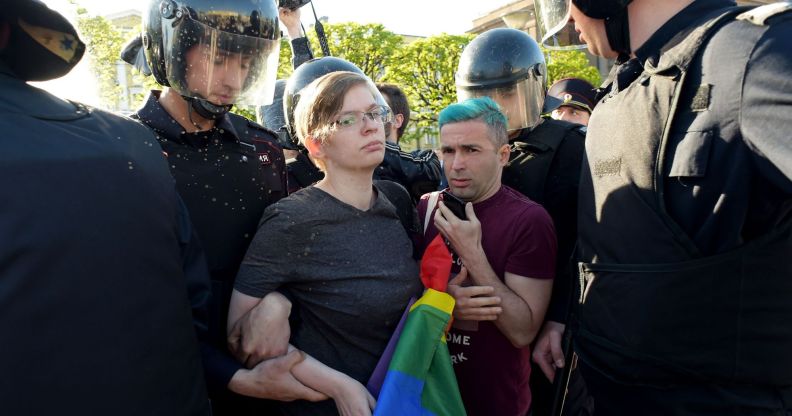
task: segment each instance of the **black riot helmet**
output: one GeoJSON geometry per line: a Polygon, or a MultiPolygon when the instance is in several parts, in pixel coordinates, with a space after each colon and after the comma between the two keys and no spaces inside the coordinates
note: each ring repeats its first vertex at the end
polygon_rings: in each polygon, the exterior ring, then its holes
{"type": "Polygon", "coordinates": [[[585,15],[594,19],[605,20],[605,26],[608,39],[611,49],[620,54],[622,60],[631,53],[627,9],[632,0],[535,0],[536,13],[539,29],[542,34],[542,41],[546,42],[568,26],[571,2],[585,15]]]}
{"type": "Polygon", "coordinates": [[[58,78],[66,74],[80,61],[85,51],[85,45],[79,38],[75,29],[67,19],[38,0],[8,0],[0,9],[0,24],[4,21],[8,23],[8,31],[5,35],[6,45],[0,52],[0,58],[13,72],[17,78],[27,81],[43,81],[58,78]]]}
{"type": "Polygon", "coordinates": [[[277,9],[274,0],[150,0],[143,18],[142,44],[146,60],[157,82],[164,86],[169,86],[193,104],[193,108],[205,118],[217,119],[227,112],[233,104],[259,105],[272,102],[279,55],[280,34],[277,9]]]}
{"type": "Polygon", "coordinates": [[[456,88],[459,102],[472,97],[488,96],[498,103],[508,119],[510,132],[533,127],[537,125],[544,110],[547,75],[545,59],[537,42],[526,33],[515,29],[499,28],[486,31],[471,41],[462,52],[455,78],[456,88]]]}
{"type": "MultiPolygon", "coordinates": [[[[303,88],[315,80],[329,73],[343,71],[354,72],[365,76],[362,70],[352,63],[343,59],[329,56],[325,56],[307,61],[298,67],[287,80],[283,97],[283,110],[287,119],[287,129],[293,141],[296,141],[296,130],[294,124],[294,111],[300,98],[300,93],[303,88]]],[[[378,94],[374,99],[381,105],[387,105],[383,97],[378,94]]],[[[374,90],[378,91],[375,86],[374,90]]]]}

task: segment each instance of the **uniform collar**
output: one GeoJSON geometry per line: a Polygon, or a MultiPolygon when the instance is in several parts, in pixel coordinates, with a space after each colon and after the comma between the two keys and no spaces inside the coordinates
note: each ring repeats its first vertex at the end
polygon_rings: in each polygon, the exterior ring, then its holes
{"type": "Polygon", "coordinates": [[[189,144],[195,146],[203,146],[208,144],[207,138],[217,138],[224,141],[239,142],[239,137],[238,133],[231,123],[230,118],[228,114],[223,115],[216,123],[214,128],[207,131],[194,133],[187,133],[182,127],[158,102],[161,91],[155,90],[151,90],[143,107],[136,112],[137,117],[143,122],[161,135],[166,139],[184,144],[189,144]]]}
{"type": "Polygon", "coordinates": [[[641,64],[645,67],[647,62],[652,66],[658,65],[660,55],[669,49],[678,44],[693,30],[697,27],[701,17],[709,14],[717,10],[727,8],[735,5],[735,2],[731,0],[696,0],[676,14],[663,25],[639,48],[634,52],[636,57],[641,64]]]}

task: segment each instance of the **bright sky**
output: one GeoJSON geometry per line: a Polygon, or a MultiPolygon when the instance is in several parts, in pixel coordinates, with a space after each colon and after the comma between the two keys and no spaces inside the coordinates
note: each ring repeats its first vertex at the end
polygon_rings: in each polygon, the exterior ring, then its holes
{"type": "MultiPolygon", "coordinates": [[[[327,16],[330,22],[382,23],[387,29],[399,34],[429,36],[442,33],[461,34],[472,28],[474,19],[515,0],[396,0],[389,1],[366,0],[315,0],[314,6],[319,17],[327,16]]],[[[99,105],[94,78],[90,72],[88,59],[83,59],[81,63],[67,76],[57,80],[35,84],[59,96],[72,99],[93,105],[99,105]]],[[[142,10],[150,0],[75,0],[80,6],[85,7],[91,15],[106,15],[131,9],[142,10]]],[[[49,7],[59,11],[72,21],[76,14],[76,7],[70,4],[68,0],[43,0],[49,7]]],[[[313,15],[309,4],[302,8],[302,19],[306,28],[313,22],[313,15]]]]}

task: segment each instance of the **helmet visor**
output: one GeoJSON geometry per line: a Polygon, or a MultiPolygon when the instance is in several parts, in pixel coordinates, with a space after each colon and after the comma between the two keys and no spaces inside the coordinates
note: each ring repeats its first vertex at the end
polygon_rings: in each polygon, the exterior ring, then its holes
{"type": "Polygon", "coordinates": [[[163,41],[165,64],[168,81],[171,87],[183,96],[205,99],[211,103],[220,106],[233,104],[252,105],[263,105],[272,103],[276,78],[280,44],[278,40],[235,34],[216,29],[184,16],[181,21],[173,25],[163,24],[163,41]]]}
{"type": "Polygon", "coordinates": [[[585,43],[580,41],[578,33],[575,31],[574,24],[569,22],[570,14],[571,0],[536,0],[535,3],[537,26],[542,45],[551,50],[567,50],[582,49],[586,47],[585,43]]]}
{"type": "Polygon", "coordinates": [[[508,131],[511,132],[527,128],[531,128],[537,125],[542,112],[542,108],[545,95],[544,86],[530,77],[510,86],[485,89],[457,89],[458,98],[460,102],[470,98],[486,96],[491,98],[497,103],[508,120],[508,131]]]}

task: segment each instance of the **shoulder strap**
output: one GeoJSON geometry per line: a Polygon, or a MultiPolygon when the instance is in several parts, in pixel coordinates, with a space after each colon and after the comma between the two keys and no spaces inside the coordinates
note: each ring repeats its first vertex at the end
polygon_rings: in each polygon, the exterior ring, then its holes
{"type": "Polygon", "coordinates": [[[409,234],[415,232],[415,217],[414,206],[411,198],[407,190],[397,183],[386,180],[376,180],[374,183],[376,188],[383,193],[386,197],[394,206],[397,214],[404,228],[409,234]]]}
{"type": "Polygon", "coordinates": [[[422,231],[425,236],[428,228],[428,225],[432,217],[432,214],[438,202],[439,198],[440,191],[435,191],[430,193],[428,200],[426,211],[424,217],[424,222],[422,231]]]}

